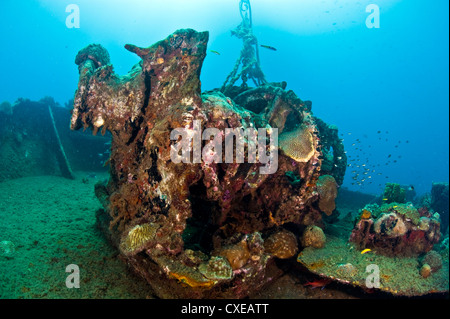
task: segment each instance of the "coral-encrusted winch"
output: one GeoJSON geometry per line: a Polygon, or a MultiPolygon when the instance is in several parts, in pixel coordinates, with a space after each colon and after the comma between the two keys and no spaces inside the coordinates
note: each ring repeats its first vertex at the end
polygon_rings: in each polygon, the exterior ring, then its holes
{"type": "MultiPolygon", "coordinates": [[[[326,125],[320,130],[311,113],[310,103],[304,103],[291,91],[285,91],[282,84],[265,84],[256,88],[240,88],[238,96],[226,96],[217,90],[201,94],[199,77],[207,46],[208,33],[186,29],[177,31],[165,39],[147,48],[126,45],[128,50],[143,58],[127,75],[120,77],[114,73],[107,51],[101,45],[90,45],[79,52],[75,61],[79,65],[80,79],[74,102],[71,124],[72,129],[91,128],[95,132],[109,130],[112,134],[109,183],[96,185],[96,194],[105,209],[98,212],[98,223],[130,266],[150,283],[156,294],[161,297],[213,298],[218,297],[242,298],[257,290],[280,272],[273,262],[274,258],[290,258],[295,256],[299,237],[305,226],[321,222],[321,207],[327,207],[325,213],[331,214],[337,185],[335,181],[341,183],[345,172],[346,158],[336,134],[330,134],[326,125]],[[268,133],[257,148],[250,137],[244,139],[244,161],[227,162],[224,154],[219,161],[205,162],[173,162],[170,153],[177,141],[170,138],[174,129],[184,128],[186,133],[194,132],[197,123],[202,132],[212,127],[222,132],[235,128],[262,130],[268,133]],[[271,174],[261,173],[261,163],[248,155],[254,148],[258,149],[258,159],[274,150],[278,155],[277,169],[271,174]],[[321,176],[322,154],[330,151],[329,145],[333,145],[333,154],[326,156],[332,167],[340,167],[324,179],[319,190],[316,184],[321,176]],[[274,128],[278,129],[279,149],[271,150],[270,138],[274,128]],[[336,140],[324,142],[326,136],[336,136],[336,140]]],[[[203,150],[209,140],[201,140],[203,150]]],[[[216,156],[219,151],[210,149],[216,156]]]]}

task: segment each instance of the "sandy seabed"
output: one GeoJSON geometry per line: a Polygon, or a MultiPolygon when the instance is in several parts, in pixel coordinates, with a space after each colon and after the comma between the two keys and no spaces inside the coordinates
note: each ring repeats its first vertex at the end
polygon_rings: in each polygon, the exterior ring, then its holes
{"type": "Polygon", "coordinates": [[[117,257],[117,253],[105,240],[95,226],[95,211],[101,207],[94,193],[94,186],[99,178],[107,178],[107,173],[103,176],[89,177],[87,184],[81,181],[88,173],[79,173],[74,181],[55,176],[42,176],[22,178],[0,183],[0,241],[12,241],[15,246],[15,254],[9,257],[0,256],[0,299],[33,298],[146,298],[150,287],[144,282],[136,278],[117,257]],[[66,265],[77,264],[80,270],[80,288],[67,289],[66,278],[71,273],[66,273],[66,265]]]}
{"type": "MultiPolygon", "coordinates": [[[[75,180],[71,180],[56,176],[41,176],[21,178],[0,183],[0,241],[12,241],[15,246],[15,253],[11,256],[0,256],[0,299],[14,299],[93,298],[97,299],[110,298],[131,298],[135,299],[154,298],[150,286],[142,279],[133,274],[119,258],[117,250],[111,247],[95,225],[96,221],[95,213],[101,206],[94,193],[94,184],[100,180],[108,178],[108,174],[91,174],[87,172],[77,172],[75,180]],[[80,288],[67,289],[66,278],[71,274],[66,272],[66,267],[71,264],[79,265],[80,273],[80,288]]],[[[358,294],[348,293],[331,284],[324,289],[312,289],[303,285],[309,279],[297,273],[288,271],[285,275],[270,284],[251,298],[274,299],[327,299],[331,298],[348,299],[356,298],[358,294]]]]}

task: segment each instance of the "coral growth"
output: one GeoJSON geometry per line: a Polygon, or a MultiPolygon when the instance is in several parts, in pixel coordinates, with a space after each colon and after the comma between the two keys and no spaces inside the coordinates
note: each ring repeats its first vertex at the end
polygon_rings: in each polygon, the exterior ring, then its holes
{"type": "Polygon", "coordinates": [[[276,232],[268,237],[264,243],[264,245],[266,252],[280,259],[285,259],[293,257],[297,252],[298,248],[296,236],[292,232],[285,230],[280,231],[276,232]]]}
{"type": "Polygon", "coordinates": [[[353,264],[349,263],[344,263],[346,264],[339,264],[337,269],[336,271],[339,275],[340,276],[344,278],[350,278],[354,277],[357,273],[358,270],[357,269],[353,264]]]}
{"type": "MultiPolygon", "coordinates": [[[[339,186],[342,185],[347,167],[347,156],[344,148],[343,141],[339,136],[337,126],[328,124],[316,117],[314,117],[318,131],[318,136],[320,141],[323,160],[321,170],[322,174],[333,176],[336,182],[339,186]]],[[[310,103],[309,107],[311,107],[310,103]]]]}
{"type": "Polygon", "coordinates": [[[3,101],[5,102],[0,103],[0,112],[2,112],[8,115],[12,115],[13,108],[12,105],[7,101],[3,101]]]}
{"type": "Polygon", "coordinates": [[[443,261],[441,255],[437,252],[433,250],[432,250],[427,253],[426,253],[421,262],[423,263],[421,264],[428,264],[430,267],[432,272],[435,272],[442,268],[443,261]]]}
{"type": "Polygon", "coordinates": [[[323,175],[318,178],[317,185],[317,190],[319,194],[319,209],[329,216],[330,216],[336,207],[335,202],[338,193],[337,189],[337,185],[335,179],[330,175],[323,175]]]}
{"type": "Polygon", "coordinates": [[[428,252],[439,241],[440,235],[440,221],[434,217],[420,217],[419,211],[410,203],[405,204],[395,203],[379,205],[373,204],[367,205],[364,209],[351,234],[350,241],[354,242],[361,248],[374,248],[379,252],[388,255],[401,255],[408,256],[417,255],[428,252]],[[370,212],[370,214],[364,212],[370,212]]]}
{"type": "Polygon", "coordinates": [[[368,209],[363,209],[360,215],[360,219],[367,219],[371,218],[372,214],[371,213],[368,209]]]}
{"type": "Polygon", "coordinates": [[[442,182],[440,183],[433,183],[431,191],[431,201],[430,206],[435,212],[439,213],[442,219],[442,224],[441,222],[442,227],[441,231],[444,233],[448,233],[449,217],[449,184],[442,182]]]}
{"type": "Polygon", "coordinates": [[[230,263],[232,269],[235,270],[241,268],[246,264],[250,257],[250,254],[246,240],[243,240],[237,244],[224,247],[220,249],[216,254],[222,256],[230,263]]]}
{"type": "Polygon", "coordinates": [[[110,131],[112,135],[109,183],[96,186],[96,193],[105,209],[97,217],[104,231],[114,244],[120,247],[122,255],[133,268],[153,286],[159,295],[175,295],[181,297],[245,296],[272,278],[266,275],[266,270],[271,268],[272,257],[287,258],[297,251],[297,239],[294,234],[282,233],[271,236],[274,228],[289,223],[308,226],[321,219],[320,206],[327,212],[334,209],[334,187],[323,187],[332,177],[316,186],[321,174],[321,141],[317,135],[317,126],[310,107],[292,92],[284,90],[286,84],[265,83],[255,88],[229,86],[224,94],[217,90],[201,93],[199,76],[206,51],[208,33],[186,29],[177,31],[165,39],[147,48],[126,44],[126,49],[138,55],[142,59],[125,77],[114,74],[107,51],[99,45],[91,45],[80,51],[76,59],[80,74],[78,89],[75,96],[71,122],[71,129],[91,128],[94,133],[110,131]],[[194,149],[204,150],[210,146],[208,139],[202,139],[201,132],[213,128],[219,130],[217,136],[224,151],[230,143],[233,148],[231,159],[214,147],[204,153],[203,160],[192,155],[187,161],[174,162],[172,150],[176,149],[178,140],[171,138],[175,129],[183,129],[186,136],[191,137],[189,152],[194,149]],[[264,155],[274,152],[278,157],[277,170],[271,174],[261,172],[264,155]],[[250,134],[235,138],[227,129],[237,132],[251,128],[258,129],[265,134],[256,143],[250,134]],[[281,139],[280,149],[276,149],[271,142],[276,128],[281,139]],[[196,291],[178,287],[179,282],[185,283],[196,291]],[[257,148],[257,155],[249,152],[257,148]],[[164,277],[175,279],[164,282],[164,277]],[[237,274],[230,277],[230,270],[237,274]],[[236,157],[242,153],[242,161],[236,157]]]}
{"type": "Polygon", "coordinates": [[[392,183],[386,183],[384,192],[383,197],[383,201],[386,203],[390,203],[394,202],[399,203],[405,203],[406,197],[406,190],[399,185],[400,184],[392,183]]]}
{"type": "Polygon", "coordinates": [[[426,264],[423,264],[421,268],[420,269],[420,274],[423,278],[427,278],[431,275],[432,271],[430,265],[426,264]]]}
{"type": "Polygon", "coordinates": [[[382,214],[374,224],[374,230],[376,234],[380,234],[384,235],[389,238],[399,237],[404,235],[408,230],[403,219],[396,213],[390,213],[388,214],[382,214]]]}
{"type": "Polygon", "coordinates": [[[199,267],[199,271],[207,278],[211,280],[224,280],[231,279],[233,272],[231,266],[225,258],[218,256],[216,256],[211,258],[208,262],[202,263],[199,267]]]}
{"type": "Polygon", "coordinates": [[[314,138],[312,134],[308,129],[303,127],[299,127],[294,131],[286,132],[279,136],[279,147],[285,154],[293,159],[298,162],[308,162],[312,157],[315,153],[317,146],[314,138]]]}
{"type": "Polygon", "coordinates": [[[303,247],[323,248],[325,244],[326,240],[326,236],[321,228],[314,225],[311,225],[306,228],[301,238],[301,243],[303,247]]]}

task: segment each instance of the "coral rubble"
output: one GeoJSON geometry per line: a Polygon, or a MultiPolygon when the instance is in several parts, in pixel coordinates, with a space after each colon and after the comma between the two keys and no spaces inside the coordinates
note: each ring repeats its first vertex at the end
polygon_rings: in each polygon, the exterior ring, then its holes
{"type": "MultiPolygon", "coordinates": [[[[322,190],[317,183],[321,177],[322,149],[325,145],[325,128],[321,130],[324,137],[322,142],[316,121],[311,112],[310,103],[305,103],[292,92],[284,90],[285,85],[263,83],[256,88],[242,87],[230,87],[225,94],[217,90],[201,93],[199,78],[208,40],[208,33],[183,28],[146,49],[127,44],[125,48],[143,59],[125,76],[119,76],[114,73],[107,51],[99,45],[91,45],[80,51],[76,58],[80,76],[71,122],[71,129],[91,128],[94,133],[110,131],[112,135],[109,183],[96,185],[96,193],[105,209],[97,214],[98,223],[132,269],[146,279],[159,297],[245,297],[276,276],[277,270],[273,262],[274,258],[289,258],[297,252],[297,235],[282,228],[288,224],[309,226],[321,220],[321,209],[328,213],[333,210],[336,186],[342,182],[345,166],[340,165],[339,170],[328,172],[334,184],[322,190]],[[230,161],[214,147],[205,153],[215,161],[190,160],[177,163],[172,160],[171,152],[175,147],[176,140],[171,139],[171,132],[180,128],[194,137],[198,131],[214,128],[223,133],[227,129],[260,129],[267,133],[264,146],[258,145],[258,159],[274,151],[278,153],[278,169],[272,174],[265,174],[260,171],[262,164],[250,157],[250,149],[257,148],[250,136],[243,137],[244,162],[234,159],[230,161]],[[270,140],[276,127],[280,138],[280,150],[272,150],[270,140]],[[326,202],[325,207],[319,203],[319,199],[326,202]]],[[[188,149],[205,148],[207,141],[202,139],[197,145],[194,138],[188,149]]],[[[342,149],[333,145],[340,158],[342,149]]],[[[226,148],[226,135],[225,141],[215,144],[226,148]]],[[[334,127],[330,136],[338,135],[334,127]]]]}

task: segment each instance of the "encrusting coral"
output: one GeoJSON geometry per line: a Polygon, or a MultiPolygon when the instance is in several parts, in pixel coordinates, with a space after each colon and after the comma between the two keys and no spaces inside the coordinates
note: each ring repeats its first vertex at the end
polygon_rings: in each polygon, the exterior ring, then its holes
{"type": "Polygon", "coordinates": [[[292,158],[298,162],[308,162],[315,153],[317,146],[317,142],[308,128],[300,127],[295,130],[290,132],[286,132],[279,136],[279,146],[282,151],[288,156],[292,158]]]}
{"type": "Polygon", "coordinates": [[[432,273],[432,271],[430,265],[426,264],[425,264],[421,267],[420,271],[420,275],[424,278],[428,278],[432,273]]]}
{"type": "Polygon", "coordinates": [[[375,204],[368,205],[364,208],[359,220],[357,220],[350,236],[350,241],[356,243],[361,249],[370,248],[376,248],[378,252],[390,256],[416,256],[427,252],[431,250],[434,244],[438,243],[441,235],[440,230],[440,223],[438,219],[433,216],[428,217],[420,216],[419,210],[414,207],[412,203],[401,204],[393,202],[393,203],[379,205],[375,204]]]}
{"type": "Polygon", "coordinates": [[[216,256],[211,258],[208,262],[202,263],[199,267],[199,271],[207,278],[211,280],[222,280],[231,279],[233,274],[231,266],[226,259],[220,256],[216,256]]]}
{"type": "Polygon", "coordinates": [[[305,229],[303,234],[301,238],[301,243],[303,247],[323,248],[325,244],[326,240],[326,237],[323,231],[320,227],[314,225],[310,225],[305,229]]]}
{"type": "Polygon", "coordinates": [[[338,194],[337,184],[333,176],[329,175],[323,175],[318,178],[317,184],[317,190],[319,194],[319,209],[329,216],[331,215],[336,206],[335,204],[335,200],[338,194]]]}
{"type": "Polygon", "coordinates": [[[228,261],[234,271],[235,270],[241,268],[247,263],[250,257],[250,254],[246,240],[243,240],[237,244],[224,247],[220,249],[216,254],[222,256],[228,261]]]}
{"type": "Polygon", "coordinates": [[[295,235],[291,232],[286,230],[280,230],[271,235],[265,240],[264,245],[266,252],[278,258],[283,259],[291,258],[296,254],[298,250],[297,239],[295,235]]]}
{"type": "Polygon", "coordinates": [[[406,195],[406,190],[399,185],[400,184],[392,183],[386,183],[385,190],[384,189],[383,199],[386,203],[390,203],[394,202],[399,203],[405,203],[406,195]]]}
{"type": "Polygon", "coordinates": [[[437,252],[433,250],[432,250],[427,253],[426,253],[421,262],[423,263],[421,264],[428,264],[430,267],[432,272],[435,272],[442,268],[443,263],[442,256],[437,252]]]}

